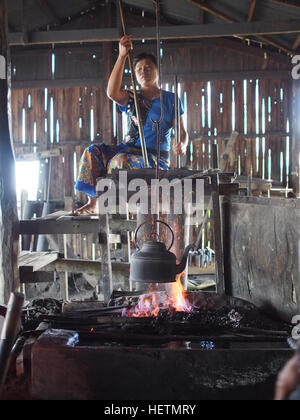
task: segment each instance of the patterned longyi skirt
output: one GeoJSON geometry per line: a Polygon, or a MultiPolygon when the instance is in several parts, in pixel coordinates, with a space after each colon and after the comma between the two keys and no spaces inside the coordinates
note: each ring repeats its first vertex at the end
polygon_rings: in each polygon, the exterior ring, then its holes
{"type": "MultiPolygon", "coordinates": [[[[96,189],[97,179],[106,177],[114,169],[125,169],[129,170],[136,169],[144,169],[144,161],[140,148],[131,147],[122,142],[119,146],[109,146],[104,144],[98,145],[92,145],[85,150],[81,158],[78,179],[75,186],[76,190],[82,192],[91,197],[96,198],[96,189]]],[[[148,153],[150,168],[156,168],[157,158],[154,154],[148,153]]],[[[160,170],[169,170],[169,163],[164,159],[160,159],[160,170]]]]}

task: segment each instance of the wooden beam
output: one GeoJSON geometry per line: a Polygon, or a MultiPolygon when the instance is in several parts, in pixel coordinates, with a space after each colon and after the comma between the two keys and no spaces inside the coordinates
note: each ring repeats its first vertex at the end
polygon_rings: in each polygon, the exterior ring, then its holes
{"type": "MultiPolygon", "coordinates": [[[[6,68],[5,63],[8,57],[7,36],[8,25],[6,4],[6,0],[0,0],[0,67],[3,67],[0,71],[0,304],[7,304],[11,292],[17,291],[19,284],[18,259],[19,250],[18,221],[15,179],[15,162],[9,128],[8,101],[8,87],[9,81],[6,76],[6,68]]],[[[10,72],[7,72],[9,78],[10,72]]]]}
{"type": "Polygon", "coordinates": [[[201,24],[205,24],[205,12],[204,10],[200,10],[200,22],[201,24]]]}
{"type": "MultiPolygon", "coordinates": [[[[265,135],[261,133],[258,135],[254,132],[248,133],[247,135],[240,133],[239,134],[240,137],[247,141],[252,139],[255,137],[266,137],[266,136],[272,139],[281,137],[282,138],[286,138],[287,136],[287,132],[285,131],[266,131],[265,135]]],[[[193,146],[196,148],[201,148],[204,140],[209,140],[210,136],[206,135],[198,135],[197,137],[191,138],[192,143],[193,141],[193,146]]],[[[229,133],[223,133],[216,136],[217,139],[221,141],[225,141],[231,138],[232,133],[228,132],[229,133]]]]}
{"type": "MultiPolygon", "coordinates": [[[[228,23],[237,23],[239,20],[234,19],[227,15],[208,5],[204,2],[200,0],[188,0],[193,4],[224,21],[228,23]]],[[[272,46],[281,50],[289,54],[294,54],[294,51],[279,43],[268,38],[260,36],[257,34],[251,33],[253,34],[244,34],[247,35],[257,35],[257,38],[262,42],[272,46]]],[[[256,1],[252,0],[250,11],[248,17],[248,25],[252,20],[255,9],[256,1]]],[[[259,23],[264,24],[264,21],[259,23]]]]}
{"type": "Polygon", "coordinates": [[[248,22],[250,22],[254,19],[253,18],[255,12],[257,1],[258,0],[252,0],[250,8],[248,15],[248,22]]]}
{"type": "Polygon", "coordinates": [[[238,21],[231,18],[222,12],[211,6],[206,4],[204,1],[198,0],[189,0],[189,2],[200,8],[202,10],[217,17],[221,20],[225,21],[228,23],[238,22],[238,21]]]}
{"type": "Polygon", "coordinates": [[[8,45],[7,38],[8,29],[7,24],[7,18],[5,4],[6,4],[4,0],[1,0],[0,3],[0,54],[7,58],[7,48],[8,45]]]}
{"type": "MultiPolygon", "coordinates": [[[[197,82],[201,80],[205,81],[214,80],[238,80],[265,79],[290,79],[291,75],[290,70],[271,70],[261,71],[255,70],[257,71],[243,71],[239,72],[235,71],[213,72],[203,72],[182,74],[178,74],[178,82],[193,81],[197,82]]],[[[172,80],[173,75],[165,74],[165,82],[172,80]]]]}
{"type": "MultiPolygon", "coordinates": [[[[211,80],[242,80],[255,78],[266,79],[286,79],[290,78],[290,70],[274,70],[258,71],[252,70],[254,71],[229,72],[231,71],[219,72],[212,72],[182,73],[178,74],[178,78],[180,82],[188,81],[211,80]]],[[[19,81],[12,84],[12,89],[49,88],[60,88],[85,86],[83,87],[92,86],[106,86],[103,79],[94,80],[96,79],[90,79],[89,81],[80,79],[75,79],[71,82],[63,79],[56,83],[52,83],[56,81],[49,80],[33,81],[19,81]]],[[[174,74],[165,73],[164,76],[166,82],[174,78],[174,74]]],[[[51,156],[57,156],[56,151],[58,149],[54,149],[51,156]]],[[[129,83],[131,78],[125,77],[124,81],[129,83]]],[[[26,146],[22,145],[22,149],[26,148],[26,146]]],[[[32,160],[30,156],[28,160],[32,160]]],[[[65,143],[58,143],[61,145],[65,143]]],[[[49,157],[45,155],[46,158],[49,157]]]]}
{"type": "Polygon", "coordinates": [[[52,272],[36,272],[32,273],[28,270],[21,268],[20,269],[20,283],[23,284],[28,284],[47,283],[51,283],[55,281],[56,279],[56,274],[52,272]]]}
{"type": "Polygon", "coordinates": [[[22,157],[22,159],[18,158],[19,162],[20,160],[27,161],[35,161],[45,159],[49,159],[53,157],[58,157],[63,155],[63,149],[61,148],[54,148],[56,149],[51,149],[39,152],[33,153],[24,153],[22,157]]]}
{"type": "Polygon", "coordinates": [[[16,81],[12,81],[12,89],[37,88],[63,88],[80,87],[78,86],[87,87],[93,87],[102,86],[104,82],[102,78],[94,79],[93,78],[89,79],[79,78],[81,79],[66,79],[42,80],[22,81],[20,80],[16,81]]]}
{"type": "MultiPolygon", "coordinates": [[[[60,220],[42,219],[20,221],[20,234],[25,235],[31,234],[36,235],[40,235],[69,234],[92,234],[99,231],[99,220],[95,218],[87,220],[83,218],[75,218],[71,216],[60,220]]],[[[111,233],[130,232],[134,232],[136,228],[136,222],[132,221],[122,220],[120,221],[112,219],[110,222],[110,229],[111,233]]]]}
{"type": "Polygon", "coordinates": [[[28,26],[30,18],[29,13],[29,9],[31,5],[31,0],[22,0],[22,29],[24,42],[26,45],[29,41],[30,34],[28,28],[28,26]]]}
{"type": "MultiPolygon", "coordinates": [[[[67,272],[71,273],[86,274],[95,276],[99,276],[101,272],[102,265],[101,261],[96,261],[73,259],[60,259],[44,267],[39,271],[33,273],[31,269],[24,267],[20,267],[21,283],[36,283],[53,281],[54,279],[53,272],[63,273],[67,272]],[[46,275],[48,273],[52,273],[52,278],[46,275]]],[[[113,274],[117,275],[118,274],[125,275],[129,276],[130,265],[128,263],[124,263],[112,262],[112,266],[113,274]]]]}
{"type": "Polygon", "coordinates": [[[258,39],[263,43],[273,46],[273,47],[283,51],[284,52],[288,53],[286,54],[294,55],[294,50],[285,46],[282,44],[278,43],[278,42],[264,36],[258,36],[257,39],[258,39]]]}
{"type": "MultiPolygon", "coordinates": [[[[165,26],[161,27],[161,40],[183,40],[213,38],[218,38],[234,36],[249,36],[289,34],[300,32],[300,20],[292,21],[276,21],[260,22],[221,24],[189,25],[171,26],[165,26]]],[[[81,42],[119,42],[119,36],[118,30],[113,28],[105,29],[82,30],[60,31],[54,31],[32,32],[29,45],[58,44],[71,44],[81,42]]],[[[156,27],[130,28],[129,31],[134,41],[141,41],[143,40],[152,41],[156,40],[156,27]]],[[[24,45],[24,42],[22,33],[9,34],[9,42],[11,46],[24,45]]],[[[284,46],[279,46],[283,50],[287,50],[284,46]]]]}

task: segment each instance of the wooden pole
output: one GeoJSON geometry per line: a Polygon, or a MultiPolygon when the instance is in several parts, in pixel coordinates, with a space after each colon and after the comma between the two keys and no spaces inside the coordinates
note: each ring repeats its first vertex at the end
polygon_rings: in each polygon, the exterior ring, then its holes
{"type": "Polygon", "coordinates": [[[251,22],[253,19],[256,7],[257,1],[258,0],[252,0],[249,11],[248,16],[248,22],[251,22]]]}
{"type": "MultiPolygon", "coordinates": [[[[137,117],[141,142],[142,151],[145,167],[147,169],[149,169],[149,163],[146,144],[143,127],[142,117],[137,94],[137,90],[134,70],[133,61],[133,55],[131,50],[128,55],[129,67],[130,67],[132,83],[134,98],[137,117]]],[[[124,35],[127,35],[126,25],[125,22],[122,4],[121,0],[119,0],[119,4],[121,20],[122,24],[123,30],[124,35]]]]}
{"type": "Polygon", "coordinates": [[[0,304],[4,304],[8,302],[10,294],[18,289],[19,285],[18,261],[19,243],[19,238],[18,233],[19,225],[17,209],[15,173],[15,161],[12,144],[10,136],[9,123],[9,103],[8,94],[10,93],[8,86],[10,79],[10,71],[7,71],[6,63],[8,62],[7,29],[6,0],[0,0],[0,304]]]}
{"type": "Polygon", "coordinates": [[[20,326],[21,316],[24,300],[24,296],[18,293],[13,293],[10,298],[4,323],[0,341],[0,397],[1,397],[4,387],[11,360],[11,352],[17,336],[20,326]]]}
{"type": "Polygon", "coordinates": [[[216,283],[217,293],[221,295],[225,294],[224,271],[224,259],[222,241],[222,230],[221,219],[220,206],[219,183],[219,179],[217,174],[216,176],[212,177],[212,182],[213,190],[211,199],[212,199],[213,214],[214,234],[215,251],[216,261],[216,283]]]}
{"type": "MultiPolygon", "coordinates": [[[[175,89],[175,111],[176,131],[176,138],[177,144],[180,144],[181,138],[180,116],[179,104],[179,100],[178,83],[178,78],[176,74],[174,81],[175,89]]],[[[180,169],[181,167],[181,160],[180,156],[177,155],[176,158],[177,168],[180,169]]]]}
{"type": "Polygon", "coordinates": [[[99,278],[98,293],[99,295],[102,281],[103,287],[104,301],[106,304],[109,303],[113,290],[113,280],[112,269],[111,252],[109,238],[110,231],[109,222],[109,214],[99,217],[99,226],[100,230],[99,239],[101,251],[101,259],[102,257],[101,266],[101,282],[99,278]]]}
{"type": "MultiPolygon", "coordinates": [[[[68,302],[69,300],[69,272],[65,272],[64,276],[64,280],[62,277],[61,280],[61,296],[63,300],[63,302],[68,302]]],[[[64,255],[65,259],[68,259],[68,252],[67,235],[63,235],[64,251],[64,255]]]]}

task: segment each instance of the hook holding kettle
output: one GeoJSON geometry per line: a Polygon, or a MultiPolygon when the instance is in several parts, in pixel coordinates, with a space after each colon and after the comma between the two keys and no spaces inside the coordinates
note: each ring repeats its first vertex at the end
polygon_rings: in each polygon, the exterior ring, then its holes
{"type": "MultiPolygon", "coordinates": [[[[156,220],[152,223],[161,224],[162,224],[167,227],[170,231],[172,235],[172,239],[170,247],[168,249],[169,252],[172,248],[174,244],[175,238],[174,232],[170,225],[164,222],[159,220],[156,220]]],[[[140,250],[140,248],[138,244],[138,234],[141,228],[144,226],[150,224],[147,222],[145,222],[138,227],[135,233],[135,240],[134,238],[135,247],[139,252],[140,250]]],[[[151,237],[155,235],[158,239],[159,237],[159,235],[157,233],[153,232],[151,233],[151,237]]]]}

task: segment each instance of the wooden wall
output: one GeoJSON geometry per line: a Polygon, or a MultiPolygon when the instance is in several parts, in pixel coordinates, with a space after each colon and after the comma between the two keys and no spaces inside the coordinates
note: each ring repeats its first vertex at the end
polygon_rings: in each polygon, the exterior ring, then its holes
{"type": "MultiPolygon", "coordinates": [[[[175,74],[180,82],[181,98],[187,109],[187,127],[191,139],[187,164],[194,169],[205,170],[212,166],[211,144],[218,143],[220,155],[233,130],[239,133],[233,170],[242,176],[251,174],[260,178],[272,178],[286,187],[293,157],[291,149],[293,131],[291,63],[288,57],[238,42],[226,40],[207,40],[200,43],[181,44],[163,43],[163,87],[173,90],[175,74]]],[[[12,99],[14,144],[17,157],[22,158],[25,154],[61,147],[62,155],[51,159],[51,182],[50,199],[62,200],[74,195],[74,175],[84,148],[91,144],[91,111],[94,111],[94,132],[93,141],[112,144],[122,140],[121,117],[114,118],[112,103],[107,99],[105,91],[108,76],[116,57],[117,45],[105,45],[102,49],[92,46],[77,48],[72,52],[72,47],[43,51],[41,65],[38,51],[26,50],[13,52],[13,64],[14,70],[12,99]],[[51,74],[51,57],[54,52],[57,56],[55,73],[51,74]],[[82,56],[86,65],[75,66],[82,56]],[[27,66],[35,68],[31,76],[27,66]],[[27,62],[23,72],[22,62],[27,62]],[[37,77],[40,65],[41,76],[37,77]]],[[[155,44],[141,44],[136,46],[136,54],[142,50],[155,52],[155,44]]],[[[130,87],[130,80],[127,74],[123,82],[130,87]]],[[[82,202],[85,198],[79,193],[76,199],[82,202]]],[[[208,231],[205,241],[206,245],[211,235],[208,231]]]]}
{"type": "MultiPolygon", "coordinates": [[[[249,175],[252,170],[253,175],[263,178],[270,177],[286,186],[289,169],[289,161],[286,154],[290,152],[290,139],[292,123],[288,134],[288,121],[291,121],[291,76],[289,72],[290,62],[278,54],[274,57],[256,48],[236,44],[238,48],[234,51],[232,43],[225,41],[225,46],[211,45],[211,40],[203,44],[189,47],[180,45],[175,48],[169,45],[165,45],[163,60],[164,65],[163,74],[164,87],[172,90],[174,85],[174,75],[178,75],[181,86],[181,98],[187,108],[187,125],[191,141],[191,146],[188,164],[200,170],[211,167],[211,143],[217,142],[221,153],[234,128],[240,134],[236,147],[236,161],[233,169],[242,175],[249,175]]],[[[41,87],[13,90],[12,98],[13,120],[13,135],[17,156],[54,147],[59,144],[72,146],[80,154],[79,146],[85,146],[91,143],[91,111],[94,111],[94,130],[93,141],[111,144],[122,139],[122,129],[119,118],[115,119],[120,124],[114,126],[113,107],[105,95],[106,82],[111,66],[107,69],[107,76],[102,70],[98,86],[88,86],[88,79],[77,79],[78,86],[68,87],[52,87],[56,84],[63,85],[63,80],[67,80],[68,56],[60,53],[64,58],[62,65],[65,70],[61,71],[58,60],[56,67],[59,78],[54,80],[49,78],[48,82],[46,106],[45,101],[46,89],[41,87]],[[51,101],[53,101],[53,121],[51,114],[51,101]],[[31,105],[27,102],[30,95],[31,105]],[[59,123],[59,134],[57,129],[59,123]]],[[[87,73],[95,82],[95,72],[88,70],[93,65],[91,56],[87,63],[87,73]]],[[[22,75],[17,67],[18,88],[22,82],[22,75]]],[[[81,73],[77,71],[77,77],[85,72],[82,65],[81,73]]],[[[115,57],[115,49],[110,49],[111,55],[115,57]]],[[[89,57],[94,49],[89,46],[89,57]]],[[[153,50],[153,45],[143,49],[153,50]]],[[[73,54],[69,54],[75,64],[73,54]]],[[[128,78],[124,82],[131,84],[128,78]]],[[[106,61],[99,58],[101,63],[106,61]]]]}
{"type": "Polygon", "coordinates": [[[286,186],[288,168],[286,159],[289,141],[287,131],[287,126],[289,118],[289,87],[287,81],[273,80],[257,80],[247,80],[200,82],[184,83],[182,87],[187,96],[188,116],[188,130],[193,140],[194,150],[191,157],[192,166],[200,170],[210,168],[212,164],[211,155],[211,143],[217,143],[221,154],[233,130],[237,131],[239,135],[235,151],[236,158],[234,168],[236,172],[242,175],[248,175],[252,172],[254,177],[269,178],[282,182],[286,186]],[[208,101],[211,101],[211,110],[208,105],[208,101]]]}
{"type": "MultiPolygon", "coordinates": [[[[240,133],[236,148],[235,171],[243,175],[249,175],[252,169],[254,176],[274,179],[286,185],[288,169],[286,157],[289,147],[290,135],[288,131],[290,93],[288,80],[240,80],[211,81],[185,82],[181,84],[183,102],[187,103],[187,125],[192,145],[190,159],[191,166],[200,170],[211,168],[211,143],[218,142],[220,154],[234,129],[240,133]],[[211,101],[211,108],[207,103],[211,101]],[[235,121],[233,125],[233,113],[235,121]]],[[[68,88],[48,89],[47,111],[45,108],[45,89],[18,89],[13,91],[12,97],[13,119],[13,136],[17,156],[61,145],[74,147],[91,143],[91,111],[94,111],[94,133],[92,137],[94,142],[114,143],[117,139],[112,137],[113,129],[112,106],[102,87],[92,88],[76,87],[68,88]],[[51,120],[51,102],[53,100],[54,119],[51,120]],[[31,96],[31,107],[28,106],[28,96],[31,96]],[[53,130],[51,143],[51,130],[53,130]]]]}
{"type": "Polygon", "coordinates": [[[290,323],[293,317],[300,313],[299,255],[299,242],[300,238],[299,221],[299,200],[282,200],[262,198],[233,197],[225,200],[223,207],[224,211],[225,229],[224,234],[225,268],[227,291],[232,296],[244,299],[253,303],[270,314],[274,315],[290,323]]]}

